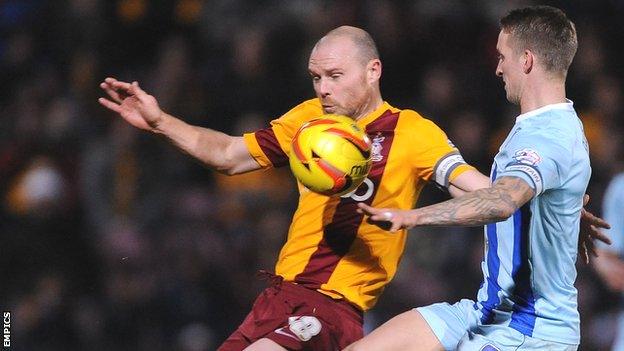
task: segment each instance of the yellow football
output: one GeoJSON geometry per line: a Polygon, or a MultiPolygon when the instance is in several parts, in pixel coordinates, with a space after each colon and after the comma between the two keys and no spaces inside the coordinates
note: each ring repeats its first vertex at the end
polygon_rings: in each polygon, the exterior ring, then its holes
{"type": "Polygon", "coordinates": [[[371,166],[371,142],[367,135],[358,127],[353,119],[338,115],[324,115],[302,125],[293,138],[289,158],[290,167],[297,180],[310,190],[328,196],[337,196],[345,194],[354,190],[362,183],[369,173],[371,166]]]}

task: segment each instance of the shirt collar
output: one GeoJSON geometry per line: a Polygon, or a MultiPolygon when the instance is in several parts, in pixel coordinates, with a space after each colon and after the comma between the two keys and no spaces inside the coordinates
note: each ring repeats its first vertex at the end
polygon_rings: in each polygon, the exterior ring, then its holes
{"type": "Polygon", "coordinates": [[[566,99],[566,102],[546,105],[540,108],[527,112],[516,117],[516,123],[550,110],[563,110],[574,111],[573,105],[573,101],[566,99]]]}
{"type": "Polygon", "coordinates": [[[367,115],[357,121],[357,123],[361,126],[365,125],[371,122],[380,116],[387,110],[389,110],[393,109],[391,105],[390,106],[388,102],[384,101],[383,102],[377,109],[376,109],[367,115]]]}

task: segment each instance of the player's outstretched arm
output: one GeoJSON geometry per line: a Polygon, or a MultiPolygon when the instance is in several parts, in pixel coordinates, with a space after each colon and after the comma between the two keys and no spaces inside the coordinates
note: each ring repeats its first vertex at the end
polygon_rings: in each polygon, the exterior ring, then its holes
{"type": "Polygon", "coordinates": [[[476,170],[469,170],[464,172],[451,181],[450,182],[448,189],[449,192],[453,198],[459,197],[471,192],[481,189],[490,187],[491,183],[489,178],[476,170]]]}
{"type": "Polygon", "coordinates": [[[182,151],[194,157],[207,166],[211,168],[226,174],[237,174],[259,169],[260,165],[251,157],[242,137],[235,137],[213,130],[190,125],[179,119],[164,112],[160,108],[156,99],[142,90],[137,82],[129,83],[121,81],[108,77],[100,85],[109,98],[101,98],[97,101],[105,107],[121,116],[127,122],[137,128],[163,135],[173,144],[182,151]]]}
{"type": "MultiPolygon", "coordinates": [[[[598,257],[598,252],[595,245],[595,241],[600,241],[610,245],[612,240],[600,229],[610,229],[609,224],[603,219],[595,215],[583,208],[581,212],[581,222],[578,246],[579,253],[584,263],[589,264],[591,257],[598,257]]],[[[464,172],[451,182],[448,189],[450,194],[455,198],[476,190],[489,187],[490,179],[478,171],[474,170],[464,172]]],[[[583,206],[585,207],[589,200],[589,194],[584,196],[583,206]]]]}
{"type": "Polygon", "coordinates": [[[506,176],[498,179],[492,187],[474,191],[463,196],[433,205],[413,210],[378,209],[359,203],[359,210],[370,216],[370,221],[391,222],[390,230],[408,229],[417,226],[475,226],[504,220],[509,217],[519,208],[531,199],[536,194],[526,181],[518,177],[506,176]]]}

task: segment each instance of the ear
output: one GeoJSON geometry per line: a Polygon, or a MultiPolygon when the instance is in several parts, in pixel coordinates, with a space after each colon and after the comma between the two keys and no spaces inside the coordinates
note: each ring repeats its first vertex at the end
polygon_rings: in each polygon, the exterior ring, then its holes
{"type": "Polygon", "coordinates": [[[526,74],[530,73],[532,69],[535,62],[535,57],[531,50],[525,50],[523,56],[523,72],[526,74]]]}
{"type": "Polygon", "coordinates": [[[369,83],[372,83],[380,80],[382,71],[382,65],[380,60],[378,59],[373,59],[368,62],[366,69],[367,73],[367,79],[369,83]]]}

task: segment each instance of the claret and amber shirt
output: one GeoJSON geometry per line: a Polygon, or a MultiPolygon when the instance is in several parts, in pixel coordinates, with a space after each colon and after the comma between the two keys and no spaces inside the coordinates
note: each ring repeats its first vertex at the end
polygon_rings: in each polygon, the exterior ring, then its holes
{"type": "MultiPolygon", "coordinates": [[[[367,178],[353,193],[337,197],[330,197],[314,193],[299,184],[299,202],[290,227],[287,240],[280,253],[275,269],[277,274],[285,279],[318,291],[337,299],[345,299],[365,311],[373,306],[387,284],[394,276],[405,246],[406,230],[390,233],[364,221],[364,216],[356,211],[358,201],[372,206],[411,209],[426,182],[433,181],[445,186],[461,173],[472,168],[464,162],[458,151],[448,140],[444,132],[432,122],[424,118],[414,111],[397,109],[385,102],[378,109],[356,122],[367,133],[372,142],[372,168],[367,178]]],[[[298,128],[306,121],[320,117],[323,113],[319,99],[311,99],[303,102],[279,118],[272,121],[269,128],[244,135],[244,139],[251,154],[262,167],[280,167],[288,164],[291,140],[298,128]]]]}

